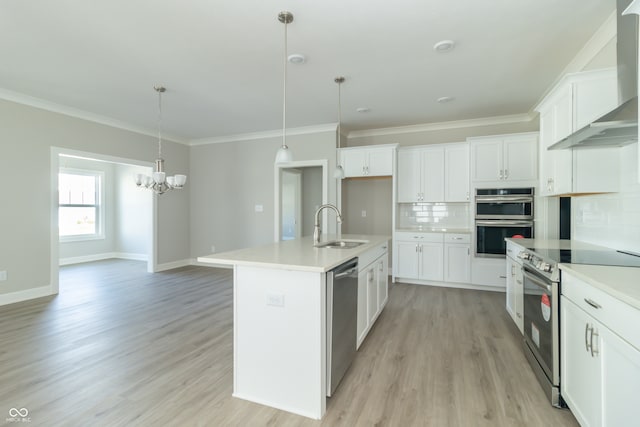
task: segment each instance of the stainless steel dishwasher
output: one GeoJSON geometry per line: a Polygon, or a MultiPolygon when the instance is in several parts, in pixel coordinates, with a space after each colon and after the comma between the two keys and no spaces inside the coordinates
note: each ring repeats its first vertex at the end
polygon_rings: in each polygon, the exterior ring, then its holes
{"type": "Polygon", "coordinates": [[[352,362],[356,354],[357,328],[358,257],[344,263],[327,273],[326,283],[327,289],[327,315],[327,358],[327,397],[332,395],[352,362]]]}

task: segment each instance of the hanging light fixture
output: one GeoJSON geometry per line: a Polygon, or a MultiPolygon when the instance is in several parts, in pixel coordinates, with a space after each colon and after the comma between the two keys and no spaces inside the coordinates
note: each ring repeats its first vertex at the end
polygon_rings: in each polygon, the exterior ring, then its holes
{"type": "Polygon", "coordinates": [[[293,156],[291,151],[286,144],[286,94],[287,72],[287,25],[293,21],[293,15],[287,11],[283,11],[278,14],[278,20],[284,24],[284,65],[283,96],[283,125],[282,144],[277,153],[275,163],[278,164],[288,163],[293,161],[293,156]]]}
{"type": "Polygon", "coordinates": [[[135,180],[137,186],[146,188],[151,190],[158,194],[164,194],[166,191],[174,189],[182,189],[186,182],[188,176],[180,174],[167,177],[164,171],[164,160],[162,157],[162,137],[161,130],[162,112],[161,95],[167,90],[162,86],[154,86],[154,90],[158,93],[158,157],[155,161],[155,170],[151,176],[141,174],[137,174],[135,180]]]}
{"type": "Polygon", "coordinates": [[[336,157],[336,168],[334,172],[334,179],[343,179],[345,175],[343,167],[340,164],[339,155],[340,157],[341,139],[341,84],[345,81],[345,77],[340,76],[333,79],[338,85],[338,131],[336,157]]]}

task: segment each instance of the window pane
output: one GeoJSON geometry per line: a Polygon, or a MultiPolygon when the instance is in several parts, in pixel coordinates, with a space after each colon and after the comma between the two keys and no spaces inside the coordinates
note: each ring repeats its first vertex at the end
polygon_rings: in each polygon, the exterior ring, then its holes
{"type": "Polygon", "coordinates": [[[96,205],[96,181],[97,177],[93,175],[80,175],[76,174],[60,173],[59,176],[59,204],[77,204],[96,205]]]}
{"type": "Polygon", "coordinates": [[[96,225],[96,207],[59,207],[59,236],[84,235],[97,234],[96,225]]]}

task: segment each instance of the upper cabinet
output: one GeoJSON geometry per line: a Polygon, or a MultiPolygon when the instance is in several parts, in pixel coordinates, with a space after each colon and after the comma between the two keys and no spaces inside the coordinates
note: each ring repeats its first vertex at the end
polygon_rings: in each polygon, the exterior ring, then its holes
{"type": "Polygon", "coordinates": [[[471,150],[471,171],[472,181],[478,186],[485,186],[489,185],[502,187],[525,186],[535,186],[537,179],[537,147],[538,133],[533,133],[516,134],[469,138],[471,150]]]}
{"type": "Polygon", "coordinates": [[[396,148],[396,144],[391,145],[371,146],[345,148],[340,150],[341,163],[345,173],[345,178],[356,177],[391,176],[393,172],[394,155],[396,148]]]}
{"type": "Polygon", "coordinates": [[[618,103],[618,98],[616,68],[570,74],[564,77],[539,105],[537,110],[540,114],[540,191],[543,196],[577,193],[592,193],[617,191],[619,187],[619,152],[617,148],[598,148],[578,150],[568,149],[548,150],[548,147],[570,135],[616,107],[618,103]]]}
{"type": "Polygon", "coordinates": [[[398,150],[397,191],[397,202],[402,203],[425,202],[467,202],[469,198],[469,151],[467,143],[456,143],[452,144],[439,144],[398,150]]]}

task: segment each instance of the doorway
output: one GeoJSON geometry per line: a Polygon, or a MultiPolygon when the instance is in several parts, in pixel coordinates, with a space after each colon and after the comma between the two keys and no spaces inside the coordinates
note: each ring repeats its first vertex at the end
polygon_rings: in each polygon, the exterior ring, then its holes
{"type": "MultiPolygon", "coordinates": [[[[317,208],[328,201],[327,176],[328,161],[324,160],[317,161],[306,161],[292,162],[285,165],[276,165],[275,174],[275,230],[274,237],[275,241],[295,239],[313,234],[314,214],[317,208]]],[[[326,212],[323,212],[323,225],[326,221],[326,212]]]]}
{"type": "Polygon", "coordinates": [[[59,266],[73,263],[92,261],[109,258],[119,258],[146,261],[148,272],[154,272],[157,264],[156,238],[157,200],[150,191],[143,191],[136,187],[133,177],[137,173],[151,174],[152,164],[135,160],[60,148],[51,147],[51,266],[52,289],[56,294],[59,290],[59,266]],[[59,215],[60,203],[71,206],[78,205],[71,200],[66,204],[59,195],[59,181],[60,173],[66,178],[75,173],[81,175],[92,171],[101,176],[100,192],[95,203],[95,234],[83,236],[61,236],[59,229],[60,219],[59,215]]]}

